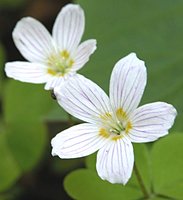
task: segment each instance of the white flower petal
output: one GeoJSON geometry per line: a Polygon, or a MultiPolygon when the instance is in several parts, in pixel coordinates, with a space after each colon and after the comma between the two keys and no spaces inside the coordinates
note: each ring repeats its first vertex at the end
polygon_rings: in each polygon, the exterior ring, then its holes
{"type": "Polygon", "coordinates": [[[76,52],[76,57],[74,59],[74,64],[72,69],[75,71],[77,71],[78,70],[84,66],[86,62],[88,62],[90,55],[93,54],[93,53],[96,49],[96,41],[95,39],[92,39],[88,40],[80,44],[76,52]]]}
{"type": "Polygon", "coordinates": [[[56,87],[62,87],[63,85],[63,83],[64,85],[66,81],[64,77],[61,77],[54,76],[50,77],[50,78],[45,85],[44,89],[47,90],[52,90],[56,87]]]}
{"type": "Polygon", "coordinates": [[[131,141],[139,143],[144,142],[150,142],[158,139],[158,138],[168,134],[168,128],[169,130],[172,126],[177,113],[175,109],[172,105],[162,102],[157,102],[155,103],[147,104],[138,108],[134,111],[130,117],[130,120],[132,125],[132,129],[130,129],[128,135],[131,141]]]}
{"type": "Polygon", "coordinates": [[[112,72],[110,83],[110,98],[113,106],[114,105],[115,106],[115,110],[120,109],[122,109],[127,115],[131,112],[135,109],[136,109],[141,99],[146,83],[147,74],[146,73],[146,69],[143,61],[142,61],[137,58],[135,53],[132,53],[118,61],[114,68],[112,72]]]}
{"type": "Polygon", "coordinates": [[[64,86],[64,84],[70,80],[70,78],[74,77],[75,76],[81,76],[77,74],[72,72],[70,72],[68,73],[63,76],[52,75],[48,81],[47,82],[45,86],[45,90],[54,90],[54,88],[58,87],[60,91],[61,90],[63,89],[60,87],[64,86]]]}
{"type": "Polygon", "coordinates": [[[69,52],[77,47],[80,41],[83,34],[85,22],[84,13],[80,6],[79,5],[69,4],[65,6],[58,15],[55,22],[53,29],[53,37],[60,50],[68,50],[69,52]]]}
{"type": "Polygon", "coordinates": [[[69,80],[65,86],[60,89],[61,88],[56,88],[54,91],[57,98],[58,103],[69,113],[77,118],[78,118],[84,121],[94,123],[98,123],[100,118],[101,117],[107,115],[111,112],[111,108],[108,96],[106,94],[98,85],[86,78],[80,75],[76,75],[78,76],[73,76],[73,78],[69,80]]]}
{"type": "Polygon", "coordinates": [[[5,66],[5,71],[7,76],[19,81],[31,83],[44,83],[48,81],[49,77],[48,73],[47,75],[47,70],[46,66],[43,65],[38,63],[20,62],[7,62],[5,66]]]}
{"type": "Polygon", "coordinates": [[[130,141],[126,138],[123,138],[116,141],[111,141],[101,149],[99,151],[97,155],[97,171],[100,177],[104,180],[106,180],[112,183],[119,183],[126,184],[129,179],[131,176],[134,162],[134,158],[133,147],[130,141]]]}
{"type": "Polygon", "coordinates": [[[86,123],[82,124],[76,125],[58,134],[52,139],[51,143],[53,148],[52,150],[52,154],[53,156],[57,155],[61,158],[77,158],[89,155],[93,153],[102,147],[107,142],[106,138],[100,136],[99,133],[99,128],[92,124],[86,123]]]}
{"type": "Polygon", "coordinates": [[[32,62],[45,62],[45,61],[52,51],[53,54],[54,47],[53,46],[52,39],[49,33],[42,24],[38,21],[30,17],[25,17],[20,20],[17,24],[13,32],[13,38],[16,46],[22,55],[28,60],[32,62]]]}

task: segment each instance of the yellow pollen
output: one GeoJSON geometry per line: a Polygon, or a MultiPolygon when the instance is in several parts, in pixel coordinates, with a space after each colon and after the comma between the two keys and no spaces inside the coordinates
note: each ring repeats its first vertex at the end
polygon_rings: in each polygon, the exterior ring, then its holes
{"type": "Polygon", "coordinates": [[[74,60],[70,59],[68,63],[69,68],[70,67],[74,64],[74,60]]]}
{"type": "Polygon", "coordinates": [[[100,115],[100,118],[104,120],[105,120],[112,117],[110,113],[108,112],[104,113],[106,114],[100,115]]]}
{"type": "Polygon", "coordinates": [[[48,58],[47,63],[49,67],[48,71],[47,69],[48,74],[52,75],[53,76],[63,77],[64,75],[70,71],[74,63],[74,61],[70,56],[69,52],[66,50],[64,50],[62,51],[57,54],[51,54],[48,58]]]}
{"type": "Polygon", "coordinates": [[[50,74],[54,76],[57,74],[54,70],[50,69],[47,70],[48,74],[50,74]]]}
{"type": "Polygon", "coordinates": [[[55,56],[54,55],[50,55],[48,59],[48,62],[47,62],[50,67],[55,60],[55,56]]]}
{"type": "Polygon", "coordinates": [[[60,51],[62,52],[60,53],[62,58],[64,59],[68,59],[69,57],[70,56],[68,51],[66,50],[62,50],[64,51],[60,51]]]}
{"type": "Polygon", "coordinates": [[[105,138],[109,138],[110,134],[105,130],[107,129],[101,128],[99,131],[99,135],[105,138]]]}
{"type": "Polygon", "coordinates": [[[53,76],[59,76],[60,77],[64,75],[60,73],[58,73],[55,71],[49,68],[47,71],[48,73],[49,74],[53,76]]]}
{"type": "Polygon", "coordinates": [[[120,119],[124,119],[122,120],[127,119],[127,115],[125,111],[121,108],[120,108],[116,110],[116,114],[119,120],[120,119]]]}
{"type": "Polygon", "coordinates": [[[126,134],[128,134],[129,130],[132,129],[132,125],[130,121],[128,121],[125,129],[126,134]]]}
{"type": "Polygon", "coordinates": [[[116,135],[111,138],[113,141],[116,141],[122,138],[124,136],[120,135],[116,135]]]}

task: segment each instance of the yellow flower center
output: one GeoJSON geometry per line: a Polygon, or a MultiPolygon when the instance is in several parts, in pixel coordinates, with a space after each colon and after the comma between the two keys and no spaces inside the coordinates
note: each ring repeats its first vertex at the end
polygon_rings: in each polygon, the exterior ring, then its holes
{"type": "Polygon", "coordinates": [[[121,108],[120,108],[116,110],[115,116],[111,115],[113,114],[108,112],[100,116],[103,126],[104,127],[99,130],[99,135],[105,138],[109,138],[113,140],[113,141],[117,141],[117,140],[122,138],[126,134],[128,134],[130,129],[132,129],[132,124],[128,118],[128,117],[125,111],[121,108]]]}
{"type": "Polygon", "coordinates": [[[47,63],[49,67],[47,71],[50,74],[54,76],[63,76],[70,71],[74,63],[74,61],[71,57],[68,51],[64,50],[62,51],[58,54],[53,54],[50,56],[49,57],[47,63]]]}

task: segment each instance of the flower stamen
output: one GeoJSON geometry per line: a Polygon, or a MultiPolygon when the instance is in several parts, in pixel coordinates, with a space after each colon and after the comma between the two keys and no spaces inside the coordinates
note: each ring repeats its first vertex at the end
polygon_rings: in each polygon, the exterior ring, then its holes
{"type": "Polygon", "coordinates": [[[120,135],[116,135],[111,138],[113,139],[111,140],[116,141],[122,138],[124,136],[120,135]]]}
{"type": "Polygon", "coordinates": [[[52,54],[48,59],[47,63],[49,67],[47,72],[52,75],[55,76],[63,76],[67,73],[69,72],[72,67],[74,63],[74,61],[71,57],[68,51],[66,50],[61,51],[59,54],[54,54],[54,55],[52,54]]]}
{"type": "Polygon", "coordinates": [[[107,129],[101,128],[99,131],[99,135],[105,138],[107,138],[111,135],[105,130],[107,129]]]}
{"type": "Polygon", "coordinates": [[[127,115],[125,111],[121,108],[119,108],[116,110],[116,114],[117,118],[121,121],[122,120],[126,120],[127,119],[127,115]]]}
{"type": "Polygon", "coordinates": [[[132,129],[132,125],[130,121],[128,121],[125,129],[125,133],[128,134],[130,129],[132,129]]]}
{"type": "Polygon", "coordinates": [[[100,118],[102,122],[102,126],[105,128],[101,128],[100,131],[99,135],[105,138],[109,138],[115,141],[121,138],[126,134],[128,134],[130,129],[132,128],[132,124],[131,123],[128,119],[128,117],[126,113],[124,112],[122,108],[118,108],[116,112],[116,118],[115,115],[114,117],[112,113],[108,112],[105,113],[100,115],[100,118]]]}

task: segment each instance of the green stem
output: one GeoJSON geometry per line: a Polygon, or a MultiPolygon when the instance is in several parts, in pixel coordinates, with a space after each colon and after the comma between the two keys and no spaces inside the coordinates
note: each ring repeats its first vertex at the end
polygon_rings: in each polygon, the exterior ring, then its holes
{"type": "Polygon", "coordinates": [[[139,183],[139,185],[143,194],[144,194],[144,198],[147,199],[150,197],[150,196],[146,188],[141,176],[136,164],[135,162],[134,165],[134,171],[136,176],[139,183]]]}
{"type": "Polygon", "coordinates": [[[156,194],[156,196],[164,199],[175,200],[175,198],[171,197],[161,194],[156,194]]]}

